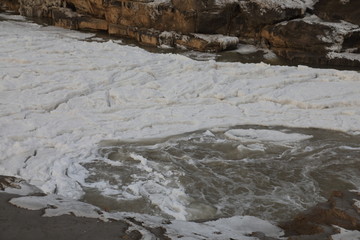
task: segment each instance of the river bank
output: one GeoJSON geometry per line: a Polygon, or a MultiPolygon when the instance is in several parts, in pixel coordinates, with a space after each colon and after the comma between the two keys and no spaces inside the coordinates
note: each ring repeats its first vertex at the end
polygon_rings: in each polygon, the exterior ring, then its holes
{"type": "MultiPolygon", "coordinates": [[[[238,214],[201,222],[185,221],[194,212],[188,211],[205,205],[195,204],[203,200],[185,189],[194,182],[184,184],[181,180],[196,171],[181,171],[180,163],[211,170],[206,164],[215,165],[237,163],[247,166],[265,165],[274,162],[276,168],[285,168],[293,158],[280,159],[298,149],[299,155],[312,153],[307,168],[301,168],[302,161],[295,161],[301,166],[288,169],[278,178],[271,174],[281,171],[269,169],[257,184],[275,183],[282,177],[289,178],[296,169],[305,170],[299,174],[311,177],[310,171],[319,157],[309,139],[319,140],[320,152],[325,154],[326,163],[316,165],[321,168],[328,167],[338,173],[339,162],[347,164],[343,178],[348,189],[356,189],[359,185],[358,151],[357,138],[360,133],[359,73],[354,71],[339,71],[332,69],[316,69],[303,66],[294,67],[274,66],[262,63],[250,64],[216,62],[212,60],[196,61],[177,54],[153,54],[136,47],[120,45],[113,41],[86,41],[95,34],[67,30],[50,26],[42,26],[28,21],[22,17],[0,14],[6,20],[0,21],[1,66],[0,79],[0,129],[0,174],[19,177],[40,189],[45,195],[25,196],[12,201],[18,206],[36,210],[42,209],[48,215],[67,213],[123,220],[131,217],[138,223],[131,226],[142,226],[143,235],[153,236],[148,227],[165,227],[168,237],[178,239],[254,239],[250,234],[261,231],[266,237],[281,238],[282,230],[267,220],[252,216],[238,214]],[[144,199],[155,209],[172,214],[169,222],[158,216],[130,212],[112,212],[81,202],[88,187],[98,188],[104,196],[119,197],[119,201],[136,201],[144,199]],[[174,171],[171,165],[157,164],[151,155],[130,149],[122,153],[116,144],[126,142],[128,146],[143,146],[147,141],[160,140],[145,147],[153,151],[164,145],[167,150],[178,143],[195,153],[197,158],[171,151],[176,158],[174,171]],[[233,156],[242,155],[246,158],[217,158],[207,155],[210,151],[196,147],[209,139],[218,144],[223,142],[219,135],[234,142],[233,156]],[[313,130],[328,139],[335,131],[343,141],[336,146],[336,150],[346,154],[338,158],[326,142],[317,137],[313,130]],[[106,174],[106,168],[128,171],[129,178],[122,180],[118,172],[106,174]],[[166,145],[163,140],[174,136],[176,141],[166,145]],[[254,158],[268,151],[273,158],[264,157],[254,158]],[[183,141],[177,141],[179,135],[184,136],[183,141]],[[195,133],[195,138],[189,138],[189,133],[195,133]],[[116,159],[122,154],[126,154],[124,159],[116,159]],[[93,167],[99,177],[91,173],[93,167]],[[107,181],[107,177],[121,182],[107,181]],[[105,166],[96,167],[97,162],[105,166]],[[92,177],[91,185],[87,180],[92,177]]],[[[306,199],[320,193],[318,186],[322,184],[334,189],[334,176],[324,173],[321,182],[315,181],[309,184],[282,182],[268,191],[260,192],[260,196],[273,193],[285,205],[301,199],[298,195],[289,195],[296,189],[305,194],[306,199]],[[316,194],[306,195],[309,186],[316,194]]],[[[229,183],[223,178],[213,179],[213,183],[224,183],[227,187],[241,190],[244,196],[252,196],[256,185],[229,183]]],[[[249,202],[236,196],[237,209],[245,209],[249,202]]],[[[254,171],[241,171],[236,177],[245,177],[254,171]]],[[[218,204],[215,209],[219,214],[224,209],[218,204]]],[[[243,169],[228,167],[229,173],[243,169]]],[[[219,194],[226,201],[231,194],[219,194]]],[[[214,193],[218,191],[203,191],[214,193]]]]}
{"type": "Polygon", "coordinates": [[[174,0],[164,0],[160,1],[148,0],[144,1],[126,0],[122,1],[114,0],[104,2],[91,0],[82,1],[74,0],[54,0],[42,2],[37,1],[1,0],[0,7],[16,11],[25,16],[46,18],[56,26],[72,29],[81,30],[88,29],[102,31],[112,36],[118,36],[132,39],[143,45],[187,49],[205,52],[218,52],[236,49],[239,42],[254,45],[271,51],[291,65],[329,66],[348,69],[360,67],[359,48],[360,31],[358,13],[359,3],[355,1],[343,1],[287,0],[282,2],[249,0],[243,1],[226,0],[210,1],[189,0],[185,2],[174,0]]]}

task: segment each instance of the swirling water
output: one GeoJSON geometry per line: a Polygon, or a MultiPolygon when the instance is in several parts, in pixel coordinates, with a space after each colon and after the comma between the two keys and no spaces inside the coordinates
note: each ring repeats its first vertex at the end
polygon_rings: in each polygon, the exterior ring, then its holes
{"type": "Polygon", "coordinates": [[[170,137],[163,139],[150,139],[132,142],[108,141],[100,143],[98,159],[84,165],[89,172],[89,176],[83,186],[86,192],[83,200],[110,210],[135,212],[187,220],[203,220],[240,215],[251,215],[274,222],[289,219],[295,214],[325,200],[333,190],[355,190],[360,184],[360,137],[330,130],[251,126],[238,126],[231,128],[222,128],[199,131],[170,137]]]}

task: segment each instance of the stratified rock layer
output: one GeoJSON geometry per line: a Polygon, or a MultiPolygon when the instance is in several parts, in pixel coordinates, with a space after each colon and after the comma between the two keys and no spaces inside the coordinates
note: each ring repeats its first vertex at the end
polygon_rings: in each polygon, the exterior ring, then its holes
{"type": "Polygon", "coordinates": [[[15,9],[25,16],[46,17],[51,18],[55,25],[72,29],[89,29],[105,31],[112,35],[132,38],[144,44],[157,45],[183,46],[200,51],[221,51],[235,48],[239,40],[264,46],[270,48],[278,55],[295,63],[360,67],[360,2],[356,0],[327,0],[313,1],[293,0],[280,1],[272,0],[0,0],[2,8],[15,9]],[[206,33],[209,37],[198,36],[206,33]]]}

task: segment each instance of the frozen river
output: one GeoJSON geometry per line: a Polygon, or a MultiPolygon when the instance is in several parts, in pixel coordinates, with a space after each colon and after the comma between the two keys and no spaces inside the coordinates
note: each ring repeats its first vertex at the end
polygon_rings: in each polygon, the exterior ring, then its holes
{"type": "Polygon", "coordinates": [[[137,47],[123,46],[111,40],[104,42],[84,41],[94,35],[38,25],[17,16],[1,14],[0,31],[0,174],[21,177],[49,194],[54,193],[72,199],[78,199],[112,210],[135,212],[182,220],[224,218],[224,224],[229,226],[230,217],[249,215],[275,222],[324,200],[332,190],[360,189],[360,73],[353,71],[276,66],[265,64],[222,63],[213,61],[196,61],[181,55],[149,53],[137,47]]]}

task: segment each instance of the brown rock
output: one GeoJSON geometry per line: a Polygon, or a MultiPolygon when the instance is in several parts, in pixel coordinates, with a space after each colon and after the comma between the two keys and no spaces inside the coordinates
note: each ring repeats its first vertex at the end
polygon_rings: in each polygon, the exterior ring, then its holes
{"type": "Polygon", "coordinates": [[[262,28],[266,26],[273,25],[277,23],[303,17],[305,13],[305,9],[300,5],[296,7],[286,7],[281,1],[276,5],[267,5],[259,1],[255,1],[250,0],[246,1],[240,1],[240,11],[238,15],[234,17],[231,24],[233,25],[232,30],[236,35],[250,37],[254,38],[258,38],[262,28]]]}
{"type": "Polygon", "coordinates": [[[52,10],[52,18],[55,26],[61,27],[69,29],[79,29],[79,20],[82,16],[79,14],[67,8],[56,8],[52,10]]]}
{"type": "Polygon", "coordinates": [[[200,0],[171,0],[172,3],[175,8],[181,11],[201,11],[209,7],[209,5],[208,1],[200,0]]]}
{"type": "MultiPolygon", "coordinates": [[[[235,44],[223,44],[223,41],[211,40],[197,37],[195,33],[201,33],[216,36],[216,34],[235,36],[246,42],[262,44],[270,48],[278,55],[295,64],[336,65],[359,67],[360,61],[356,54],[360,53],[360,26],[353,30],[347,23],[341,23],[340,27],[331,22],[325,22],[315,17],[305,17],[305,6],[299,1],[295,1],[291,4],[281,1],[241,0],[227,3],[213,0],[173,0],[164,2],[151,0],[15,0],[2,0],[0,7],[10,6],[14,8],[18,7],[22,15],[34,17],[49,17],[53,19],[55,25],[72,29],[91,29],[107,31],[113,35],[132,38],[142,43],[150,45],[157,45],[166,44],[172,46],[182,45],[200,51],[220,51],[235,48],[235,44]],[[172,36],[159,33],[164,32],[173,32],[172,36]]],[[[320,0],[315,6],[314,12],[319,16],[327,21],[346,20],[350,22],[359,24],[360,14],[359,0],[340,0],[320,0]]]]}
{"type": "Polygon", "coordinates": [[[334,29],[328,26],[319,23],[309,22],[301,20],[295,20],[282,24],[278,24],[273,26],[269,26],[265,28],[261,33],[262,37],[269,41],[271,47],[276,48],[300,49],[309,52],[317,52],[321,53],[327,51],[326,48],[331,46],[333,42],[329,42],[326,36],[334,34],[334,29]]]}
{"type": "Polygon", "coordinates": [[[108,33],[111,35],[120,36],[124,37],[128,36],[128,32],[127,30],[128,28],[126,26],[113,24],[109,24],[108,33]]]}
{"type": "Polygon", "coordinates": [[[315,207],[295,217],[292,221],[280,224],[282,225],[279,226],[285,230],[285,235],[291,239],[328,239],[330,235],[336,234],[338,230],[332,226],[338,226],[350,230],[360,230],[360,214],[357,208],[354,204],[354,199],[360,200],[359,194],[352,192],[340,192],[338,191],[333,193],[327,202],[316,205],[315,207]],[[316,236],[314,238],[307,237],[310,235],[316,236]]]}
{"type": "Polygon", "coordinates": [[[13,11],[17,13],[19,13],[20,5],[19,0],[2,0],[0,3],[0,9],[3,9],[13,11]]]}
{"type": "Polygon", "coordinates": [[[19,11],[21,15],[31,17],[51,17],[52,13],[52,10],[55,8],[61,7],[63,3],[62,0],[49,0],[45,1],[37,0],[19,0],[20,6],[19,11]]]}
{"type": "Polygon", "coordinates": [[[19,184],[19,183],[24,180],[14,177],[10,176],[6,176],[0,175],[0,190],[3,191],[7,188],[9,188],[7,187],[19,189],[21,188],[19,184]]]}
{"type": "Polygon", "coordinates": [[[221,35],[209,35],[195,34],[191,34],[189,35],[185,35],[175,41],[176,44],[181,45],[194,50],[206,52],[217,52],[225,50],[235,49],[236,48],[239,41],[236,37],[228,37],[221,35]]]}
{"type": "Polygon", "coordinates": [[[325,20],[332,21],[337,21],[344,20],[354,24],[360,25],[360,1],[358,0],[348,0],[344,1],[336,0],[319,0],[314,7],[315,9],[315,14],[319,16],[321,18],[325,20]]]}
{"type": "Polygon", "coordinates": [[[100,30],[107,31],[108,29],[108,23],[106,20],[93,18],[89,17],[81,17],[78,21],[78,25],[79,29],[87,29],[100,30]]]}
{"type": "Polygon", "coordinates": [[[311,16],[298,20],[294,20],[278,24],[265,27],[261,32],[261,35],[268,45],[276,54],[285,58],[295,63],[302,63],[324,65],[324,64],[333,65],[339,65],[350,66],[359,64],[358,60],[350,60],[345,58],[329,58],[329,54],[333,52],[338,53],[352,52],[353,53],[359,52],[360,40],[360,28],[357,28],[353,25],[347,24],[335,24],[323,21],[315,16],[311,16]]]}
{"type": "Polygon", "coordinates": [[[103,5],[103,0],[65,0],[67,7],[72,9],[72,10],[77,12],[81,14],[88,14],[96,18],[100,18],[104,19],[105,13],[105,9],[103,5]]]}

